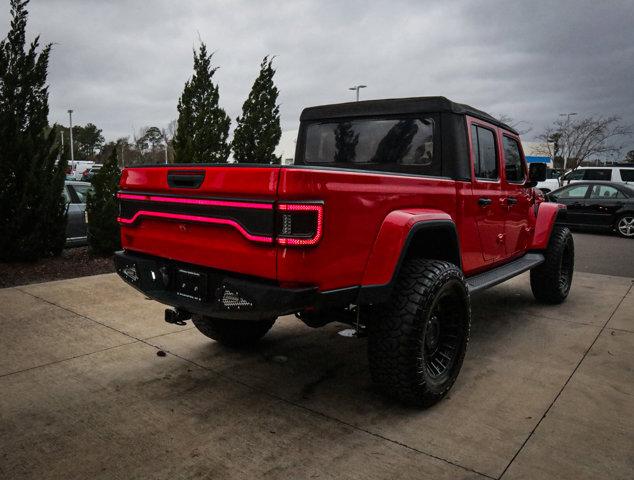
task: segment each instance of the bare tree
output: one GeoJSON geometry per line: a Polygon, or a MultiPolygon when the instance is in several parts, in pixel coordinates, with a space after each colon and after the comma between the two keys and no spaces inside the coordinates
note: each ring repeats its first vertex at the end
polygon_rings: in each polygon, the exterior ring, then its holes
{"type": "Polygon", "coordinates": [[[532,127],[530,123],[526,121],[521,120],[517,121],[508,115],[504,114],[500,114],[500,115],[496,117],[500,122],[504,123],[509,126],[516,130],[520,135],[524,135],[532,131],[532,127]]]}
{"type": "Polygon", "coordinates": [[[631,126],[623,125],[619,116],[591,116],[572,121],[571,116],[566,116],[545,129],[543,133],[537,137],[543,145],[541,153],[546,154],[552,158],[554,162],[561,161],[563,170],[575,170],[585,161],[619,153],[623,147],[618,141],[622,138],[631,135],[632,131],[631,126]]]}

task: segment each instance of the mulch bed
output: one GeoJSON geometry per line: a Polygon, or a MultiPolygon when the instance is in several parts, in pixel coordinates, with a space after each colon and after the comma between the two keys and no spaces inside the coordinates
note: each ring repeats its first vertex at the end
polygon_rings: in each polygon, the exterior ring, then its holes
{"type": "Polygon", "coordinates": [[[92,275],[115,272],[112,258],[93,255],[87,247],[66,248],[59,257],[47,258],[32,262],[0,263],[0,288],[16,286],[92,275]]]}

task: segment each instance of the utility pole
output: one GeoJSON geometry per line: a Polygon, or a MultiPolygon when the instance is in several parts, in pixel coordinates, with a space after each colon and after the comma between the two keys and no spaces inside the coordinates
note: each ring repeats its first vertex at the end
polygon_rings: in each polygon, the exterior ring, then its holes
{"type": "MultiPolygon", "coordinates": [[[[566,121],[565,126],[566,124],[566,129],[568,129],[570,121],[570,117],[578,114],[575,112],[571,112],[569,113],[560,113],[559,116],[562,117],[566,117],[566,121]]],[[[563,158],[563,170],[566,171],[568,158],[563,158]]]]}
{"type": "Polygon", "coordinates": [[[69,128],[70,136],[70,146],[71,162],[74,162],[74,157],[73,138],[73,134],[72,115],[73,111],[74,110],[70,109],[68,110],[69,116],[69,120],[70,130],[69,128]]]}
{"type": "Polygon", "coordinates": [[[165,164],[168,164],[168,145],[166,141],[165,143],[165,148],[164,152],[165,156],[165,164]]]}
{"type": "Polygon", "coordinates": [[[365,88],[368,86],[364,85],[355,85],[357,86],[350,87],[349,90],[356,91],[356,100],[358,103],[359,99],[359,91],[361,88],[365,88]]]}

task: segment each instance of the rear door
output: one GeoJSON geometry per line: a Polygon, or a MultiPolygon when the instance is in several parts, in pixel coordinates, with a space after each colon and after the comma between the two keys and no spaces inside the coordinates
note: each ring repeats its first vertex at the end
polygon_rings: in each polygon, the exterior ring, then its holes
{"type": "Polygon", "coordinates": [[[565,223],[575,225],[582,225],[587,223],[587,219],[586,216],[588,212],[587,199],[588,191],[590,187],[588,184],[574,184],[574,183],[562,189],[553,197],[556,202],[566,205],[567,210],[565,223]]]}
{"type": "Polygon", "coordinates": [[[471,149],[472,171],[472,196],[470,201],[477,205],[476,221],[482,249],[482,254],[485,261],[490,262],[501,259],[505,255],[504,244],[504,225],[506,214],[506,208],[503,201],[504,195],[501,188],[500,167],[500,158],[496,127],[478,119],[467,117],[471,149]]]}
{"type": "Polygon", "coordinates": [[[614,214],[622,208],[624,201],[627,197],[616,188],[614,186],[602,184],[598,184],[591,187],[586,209],[587,213],[586,216],[588,225],[600,227],[611,227],[615,220],[614,214]]]}
{"type": "Polygon", "coordinates": [[[527,175],[526,163],[519,138],[511,133],[502,131],[501,140],[504,165],[504,170],[502,187],[505,192],[503,202],[506,209],[506,217],[504,231],[504,242],[506,256],[511,256],[526,249],[529,239],[529,209],[533,206],[531,190],[525,187],[527,175]]]}

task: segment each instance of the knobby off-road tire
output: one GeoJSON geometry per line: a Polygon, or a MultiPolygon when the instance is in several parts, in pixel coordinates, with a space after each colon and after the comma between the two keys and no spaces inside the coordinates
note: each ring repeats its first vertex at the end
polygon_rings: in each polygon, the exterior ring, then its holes
{"type": "Polygon", "coordinates": [[[368,325],[368,353],[370,369],[373,381],[387,394],[407,404],[419,407],[428,407],[442,399],[454,384],[460,370],[465,354],[470,332],[470,301],[468,292],[461,270],[451,263],[436,260],[410,259],[403,264],[395,287],[389,302],[376,308],[368,325]]]}
{"type": "Polygon", "coordinates": [[[193,315],[192,320],[195,327],[204,335],[224,345],[232,347],[241,347],[250,346],[254,344],[264,336],[271,328],[277,319],[272,319],[257,321],[233,320],[222,319],[199,315],[193,315]]]}
{"type": "Polygon", "coordinates": [[[545,262],[530,271],[530,283],[533,294],[538,301],[551,304],[560,304],[567,298],[572,283],[574,268],[574,242],[570,229],[556,224],[553,229],[545,255],[545,262]]]}

